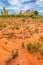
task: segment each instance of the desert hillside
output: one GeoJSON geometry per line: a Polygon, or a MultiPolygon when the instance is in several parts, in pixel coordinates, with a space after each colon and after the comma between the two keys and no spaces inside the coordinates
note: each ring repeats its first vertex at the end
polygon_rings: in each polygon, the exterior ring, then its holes
{"type": "Polygon", "coordinates": [[[16,18],[0,18],[0,65],[43,65],[43,19],[33,18],[23,18],[17,17],[19,18],[14,17],[16,18]]]}

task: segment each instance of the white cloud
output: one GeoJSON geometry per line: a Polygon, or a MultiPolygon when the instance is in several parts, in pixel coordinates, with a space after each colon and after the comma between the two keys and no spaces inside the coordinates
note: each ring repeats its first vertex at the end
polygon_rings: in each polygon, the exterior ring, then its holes
{"type": "Polygon", "coordinates": [[[27,10],[31,8],[32,6],[31,2],[30,4],[25,4],[22,9],[25,10],[27,10]]]}
{"type": "Polygon", "coordinates": [[[15,5],[20,4],[19,1],[20,0],[8,0],[8,1],[11,5],[15,5]]]}
{"type": "Polygon", "coordinates": [[[36,3],[37,4],[40,6],[43,6],[43,0],[37,0],[36,3]]]}
{"type": "Polygon", "coordinates": [[[15,7],[19,9],[19,8],[23,6],[22,2],[21,4],[19,0],[8,0],[8,1],[11,5],[14,10],[15,8],[15,7]]]}
{"type": "Polygon", "coordinates": [[[22,6],[23,4],[21,3],[25,2],[30,1],[32,0],[8,0],[8,1],[11,5],[15,5],[22,6]]]}
{"type": "Polygon", "coordinates": [[[32,0],[8,0],[8,1],[11,5],[15,5],[20,4],[24,2],[30,1],[32,0]]]}

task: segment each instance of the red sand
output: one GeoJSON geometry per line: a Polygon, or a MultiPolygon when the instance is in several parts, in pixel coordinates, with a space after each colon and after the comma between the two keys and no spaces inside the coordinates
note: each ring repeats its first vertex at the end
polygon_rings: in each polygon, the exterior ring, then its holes
{"type": "MultiPolygon", "coordinates": [[[[8,18],[8,19],[0,18],[0,21],[4,21],[7,24],[7,27],[2,29],[2,30],[0,30],[0,65],[6,65],[6,62],[8,59],[11,58],[11,55],[13,50],[15,51],[16,49],[18,49],[18,56],[15,59],[13,59],[8,63],[8,65],[18,65],[19,64],[19,65],[43,65],[43,59],[38,60],[38,58],[43,58],[39,53],[31,53],[27,50],[26,46],[28,42],[31,42],[34,43],[34,42],[38,42],[43,45],[42,42],[40,41],[40,36],[43,35],[43,23],[42,22],[40,23],[40,22],[37,22],[35,23],[35,22],[33,23],[33,22],[29,22],[29,23],[28,22],[22,23],[20,18],[17,18],[17,19],[16,18],[15,19],[13,18],[13,19],[10,19],[8,18]],[[7,35],[3,35],[12,32],[15,34],[14,37],[11,38],[7,38],[8,36],[7,35]],[[17,30],[15,28],[12,27],[14,26],[14,22],[17,22],[18,25],[21,28],[17,30]],[[25,48],[22,48],[21,44],[23,40],[25,42],[25,48]],[[38,29],[38,32],[34,30],[38,29]],[[7,42],[7,44],[5,44],[7,42]],[[10,22],[10,25],[9,22],[10,22]],[[13,22],[12,21],[13,20],[13,22]],[[15,37],[15,36],[17,36],[15,37]],[[1,38],[1,37],[3,37],[1,38]],[[5,38],[5,37],[7,37],[5,38]]],[[[27,21],[30,20],[32,21],[32,19],[27,19],[27,21]]],[[[35,21],[37,21],[36,19],[35,21]]]]}

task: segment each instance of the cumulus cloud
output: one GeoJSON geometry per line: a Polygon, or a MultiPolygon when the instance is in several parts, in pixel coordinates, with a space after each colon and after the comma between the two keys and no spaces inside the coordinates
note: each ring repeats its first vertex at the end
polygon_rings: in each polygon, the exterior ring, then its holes
{"type": "Polygon", "coordinates": [[[20,4],[19,1],[20,0],[8,0],[8,1],[11,5],[15,5],[20,4]]]}
{"type": "Polygon", "coordinates": [[[13,9],[17,11],[22,10],[34,9],[40,11],[38,12],[43,12],[43,0],[0,0],[0,8],[1,10],[4,5],[7,9],[13,9]]]}

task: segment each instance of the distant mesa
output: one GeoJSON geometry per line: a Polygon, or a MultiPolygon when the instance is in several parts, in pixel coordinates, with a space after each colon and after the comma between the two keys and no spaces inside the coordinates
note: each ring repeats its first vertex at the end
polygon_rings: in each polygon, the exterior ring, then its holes
{"type": "Polygon", "coordinates": [[[30,14],[30,10],[27,10],[22,13],[28,15],[30,14]]]}
{"type": "Polygon", "coordinates": [[[30,10],[26,10],[26,13],[29,14],[30,14],[30,10]]]}

